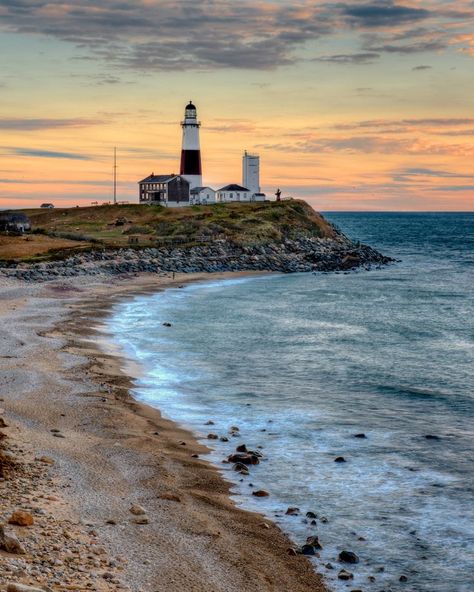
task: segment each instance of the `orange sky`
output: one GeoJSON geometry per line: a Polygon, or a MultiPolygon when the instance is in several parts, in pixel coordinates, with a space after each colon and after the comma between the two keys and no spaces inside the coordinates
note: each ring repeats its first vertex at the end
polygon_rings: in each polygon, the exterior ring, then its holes
{"type": "Polygon", "coordinates": [[[241,156],[244,149],[261,154],[261,188],[271,196],[279,186],[285,195],[304,197],[320,210],[472,210],[474,205],[474,114],[472,104],[474,93],[474,8],[471,1],[391,1],[334,3],[310,1],[235,2],[215,0],[171,2],[158,0],[79,0],[68,2],[25,0],[0,7],[0,49],[3,60],[0,87],[0,207],[33,207],[47,200],[59,205],[82,205],[111,199],[113,146],[118,146],[119,199],[137,202],[137,181],[151,173],[178,173],[181,142],[180,120],[187,100],[193,99],[200,117],[204,183],[215,188],[241,179],[241,156]]]}

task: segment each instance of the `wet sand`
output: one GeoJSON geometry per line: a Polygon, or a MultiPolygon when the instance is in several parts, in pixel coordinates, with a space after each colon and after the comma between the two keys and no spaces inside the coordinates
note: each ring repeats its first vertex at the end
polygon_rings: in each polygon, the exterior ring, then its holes
{"type": "Polygon", "coordinates": [[[27,555],[14,557],[0,552],[0,567],[23,561],[23,572],[0,570],[0,582],[17,581],[47,585],[52,589],[129,590],[144,592],[252,592],[275,591],[282,592],[325,591],[324,585],[307,558],[288,554],[292,544],[276,525],[259,515],[239,509],[229,497],[230,486],[205,458],[206,449],[187,431],[160,416],[159,412],[130,398],[131,378],[125,373],[126,361],[100,348],[98,324],[117,300],[193,281],[234,277],[239,274],[176,274],[176,278],[147,275],[93,279],[74,278],[37,285],[1,279],[0,287],[0,348],[1,406],[5,408],[7,444],[27,467],[37,467],[40,455],[53,459],[55,465],[42,463],[43,478],[34,480],[29,496],[1,497],[2,489],[13,488],[8,480],[0,484],[1,512],[4,519],[19,505],[46,508],[46,519],[51,515],[49,538],[57,528],[56,557],[64,563],[62,556],[71,538],[62,539],[65,521],[73,540],[79,541],[75,557],[80,568],[64,574],[64,567],[52,565],[50,572],[34,574],[34,555],[49,552],[45,541],[47,526],[12,527],[27,547],[27,555]],[[129,512],[132,505],[140,505],[147,517],[129,512]],[[93,554],[93,548],[100,548],[104,553],[93,554]],[[42,486],[41,493],[35,492],[36,483],[42,486]],[[60,430],[58,438],[51,429],[60,430]]]}

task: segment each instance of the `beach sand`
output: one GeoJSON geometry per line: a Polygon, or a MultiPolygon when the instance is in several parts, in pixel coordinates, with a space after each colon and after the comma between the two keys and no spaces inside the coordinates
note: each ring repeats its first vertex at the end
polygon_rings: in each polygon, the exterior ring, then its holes
{"type": "Polygon", "coordinates": [[[0,407],[4,408],[6,443],[13,461],[18,463],[17,472],[0,481],[0,512],[4,523],[15,509],[24,508],[35,518],[32,527],[7,525],[8,532],[17,534],[27,553],[13,556],[0,550],[0,588],[10,582],[23,582],[47,590],[132,590],[138,592],[264,592],[324,592],[323,581],[305,556],[289,554],[290,542],[277,526],[258,514],[239,509],[229,497],[230,486],[205,458],[206,448],[198,443],[192,434],[160,416],[159,412],[130,398],[131,379],[126,372],[127,361],[100,348],[98,324],[116,301],[139,293],[152,292],[187,282],[236,276],[235,274],[176,274],[176,278],[151,275],[105,278],[67,278],[42,284],[29,284],[0,279],[0,407]],[[147,517],[129,512],[132,505],[141,505],[147,517]]]}

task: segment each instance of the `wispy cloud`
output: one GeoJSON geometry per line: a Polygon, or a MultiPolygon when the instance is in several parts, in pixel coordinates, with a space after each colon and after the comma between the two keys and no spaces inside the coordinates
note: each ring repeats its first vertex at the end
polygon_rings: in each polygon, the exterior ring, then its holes
{"type": "Polygon", "coordinates": [[[93,160],[90,156],[83,154],[67,152],[43,150],[42,149],[22,148],[4,148],[5,152],[8,154],[17,156],[28,157],[50,158],[57,159],[63,159],[82,160],[82,161],[89,160],[93,160]]]}
{"type": "Polygon", "coordinates": [[[361,53],[343,54],[337,54],[322,56],[313,59],[313,61],[326,62],[330,63],[343,64],[371,64],[379,58],[381,54],[373,52],[359,52],[361,53]]]}
{"type": "Polygon", "coordinates": [[[3,130],[30,131],[34,131],[47,129],[70,128],[78,128],[87,127],[95,125],[100,125],[104,121],[78,118],[68,119],[38,118],[0,118],[0,129],[3,130]]]}

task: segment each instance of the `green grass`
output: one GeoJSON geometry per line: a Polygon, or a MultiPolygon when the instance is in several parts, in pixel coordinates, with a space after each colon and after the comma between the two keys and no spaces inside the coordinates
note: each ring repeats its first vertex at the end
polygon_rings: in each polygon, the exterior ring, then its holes
{"type": "Polygon", "coordinates": [[[31,218],[33,230],[44,232],[47,236],[80,236],[93,247],[92,242],[98,242],[95,248],[115,248],[129,246],[129,236],[138,237],[138,248],[153,245],[156,239],[179,237],[189,245],[202,242],[202,237],[225,238],[238,245],[258,245],[302,236],[315,237],[330,237],[334,235],[334,228],[304,201],[298,199],[279,202],[218,204],[214,205],[171,208],[133,204],[61,209],[33,209],[23,211],[31,218]],[[125,224],[116,226],[115,221],[122,218],[126,220],[125,224]]]}

